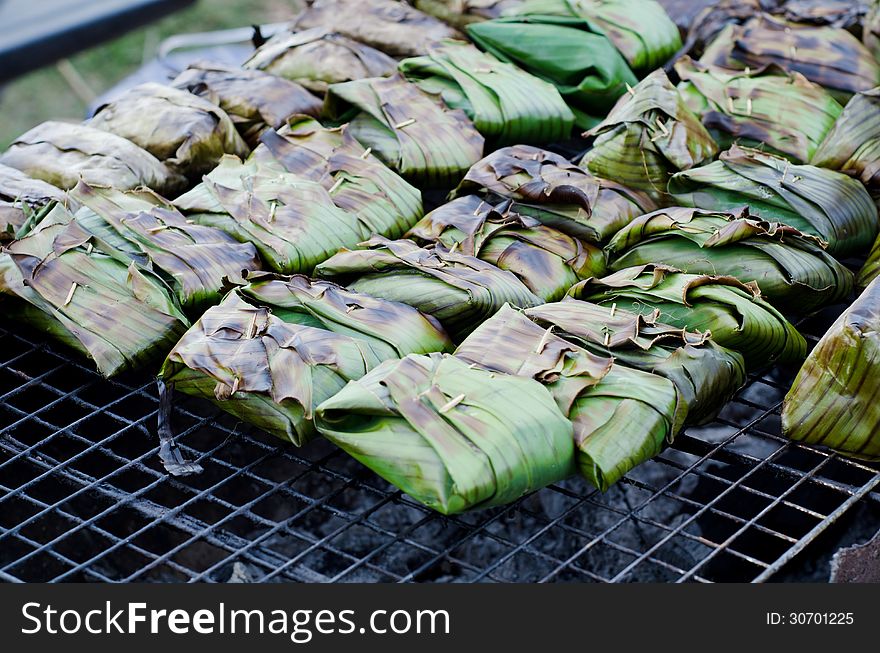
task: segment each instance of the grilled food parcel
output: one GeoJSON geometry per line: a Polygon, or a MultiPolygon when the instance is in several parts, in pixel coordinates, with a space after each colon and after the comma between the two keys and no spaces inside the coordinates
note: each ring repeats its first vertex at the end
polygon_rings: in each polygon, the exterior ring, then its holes
{"type": "Polygon", "coordinates": [[[57,188],[43,181],[29,177],[17,169],[0,164],[0,243],[14,239],[29,222],[36,220],[40,212],[52,202],[65,202],[64,194],[57,188]]]}

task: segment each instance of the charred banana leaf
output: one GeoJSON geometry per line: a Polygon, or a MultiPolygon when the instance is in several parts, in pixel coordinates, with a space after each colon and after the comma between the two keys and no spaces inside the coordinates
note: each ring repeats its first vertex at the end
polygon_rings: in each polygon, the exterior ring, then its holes
{"type": "Polygon", "coordinates": [[[435,17],[461,30],[471,23],[494,19],[510,13],[522,5],[526,0],[410,0],[412,4],[419,10],[435,17]]]}
{"type": "Polygon", "coordinates": [[[0,164],[0,243],[15,238],[26,224],[34,220],[41,210],[52,202],[65,202],[64,194],[57,188],[43,181],[29,177],[15,168],[0,164]]]}

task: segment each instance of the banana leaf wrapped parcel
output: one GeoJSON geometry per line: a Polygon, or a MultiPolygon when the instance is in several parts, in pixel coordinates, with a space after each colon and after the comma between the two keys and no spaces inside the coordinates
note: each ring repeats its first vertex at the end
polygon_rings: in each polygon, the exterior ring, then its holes
{"type": "Polygon", "coordinates": [[[749,72],[724,69],[695,62],[688,57],[684,57],[675,63],[675,70],[683,82],[677,86],[682,97],[692,111],[700,117],[704,125],[721,148],[725,149],[736,143],[752,147],[762,146],[797,163],[808,163],[843,109],[832,96],[821,87],[809,81],[799,73],[790,73],[773,63],[749,72]]]}
{"type": "Polygon", "coordinates": [[[648,193],[657,200],[665,200],[668,181],[675,172],[690,169],[712,159],[718,150],[717,145],[699,119],[688,107],[679,93],[661,69],[649,75],[619,101],[604,120],[584,135],[594,140],[591,147],[579,164],[596,175],[648,193]]]}
{"type": "Polygon", "coordinates": [[[329,282],[313,282],[302,276],[283,277],[259,273],[250,278],[251,283],[230,292],[219,305],[208,310],[171,351],[160,373],[160,380],[176,391],[208,399],[220,408],[284,440],[299,446],[314,436],[314,408],[343,388],[348,381],[359,378],[382,361],[414,353],[449,350],[452,344],[437,323],[409,306],[350,292],[329,282]]]}
{"type": "Polygon", "coordinates": [[[439,98],[423,91],[399,75],[389,78],[373,78],[329,86],[325,103],[325,115],[340,123],[349,122],[348,129],[356,140],[369,148],[383,162],[408,180],[431,187],[442,187],[456,184],[471,165],[483,156],[484,139],[461,109],[448,109],[439,98]]]}
{"type": "Polygon", "coordinates": [[[637,218],[618,233],[606,248],[610,258],[609,269],[615,271],[626,268],[660,262],[691,274],[715,274],[735,277],[745,283],[756,282],[763,296],[779,309],[803,312],[847,298],[853,287],[852,273],[825,251],[820,240],[778,223],[770,223],[752,219],[745,207],[734,213],[715,212],[683,207],[671,207],[637,218]]]}
{"type": "Polygon", "coordinates": [[[418,56],[425,53],[427,46],[446,38],[460,38],[462,34],[436,18],[396,0],[314,0],[292,21],[291,28],[297,31],[318,27],[336,32],[396,57],[418,56]]]}
{"type": "Polygon", "coordinates": [[[517,213],[517,207],[510,199],[494,207],[476,196],[470,195],[461,197],[430,212],[407,233],[407,237],[424,244],[440,243],[447,248],[469,256],[475,256],[515,275],[534,293],[544,301],[553,301],[562,298],[569,288],[580,280],[605,274],[605,258],[601,249],[543,225],[536,219],[517,213]]]}
{"type": "Polygon", "coordinates": [[[672,441],[687,415],[687,406],[673,382],[661,376],[615,364],[608,356],[597,356],[539,326],[508,305],[480,326],[455,350],[454,357],[489,371],[537,380],[546,385],[562,412],[573,424],[577,467],[581,474],[601,490],[606,490],[631,469],[659,453],[667,441],[672,441]]]}
{"type": "Polygon", "coordinates": [[[491,204],[497,204],[508,199],[515,200],[518,213],[535,218],[545,225],[576,238],[590,242],[602,242],[608,239],[637,216],[654,210],[658,207],[647,194],[630,189],[615,182],[598,178],[559,155],[533,146],[517,145],[495,151],[473,165],[452,195],[454,197],[477,194],[491,204]]]}
{"type": "Polygon", "coordinates": [[[190,324],[173,301],[169,287],[158,275],[135,263],[128,263],[103,250],[104,243],[80,226],[61,204],[56,204],[36,227],[24,237],[9,244],[0,256],[0,296],[7,296],[3,309],[6,316],[40,332],[44,332],[93,360],[100,373],[109,377],[126,370],[141,368],[168,353],[190,324]]]}
{"type": "Polygon", "coordinates": [[[400,71],[405,78],[426,92],[440,95],[447,106],[453,109],[461,109],[474,123],[477,130],[492,144],[531,143],[547,143],[565,140],[570,137],[575,117],[553,85],[462,41],[446,40],[429,46],[427,55],[406,59],[400,63],[400,71]]]}
{"type": "Polygon", "coordinates": [[[855,302],[840,316],[816,345],[798,374],[783,404],[782,419],[783,434],[793,440],[828,447],[845,455],[873,461],[880,460],[880,404],[877,400],[877,378],[880,371],[880,280],[875,279],[855,302]]]}
{"type": "Polygon", "coordinates": [[[741,355],[712,341],[708,333],[698,333],[660,323],[655,315],[644,315],[613,307],[603,306],[566,297],[563,301],[526,309],[523,313],[538,325],[554,331],[556,335],[599,356],[611,356],[616,364],[663,376],[674,383],[687,407],[687,422],[699,424],[711,420],[746,381],[745,363],[741,355]]]}
{"type": "Polygon", "coordinates": [[[57,188],[43,181],[29,177],[15,168],[0,164],[0,243],[14,238],[16,234],[30,219],[35,217],[45,207],[53,202],[65,202],[64,194],[57,188]]]}
{"type": "Polygon", "coordinates": [[[133,261],[161,276],[172,289],[174,298],[185,311],[195,314],[220,300],[224,286],[241,280],[244,272],[260,270],[260,262],[253,244],[239,243],[219,229],[192,224],[167,201],[147,189],[123,192],[107,187],[91,186],[81,181],[69,194],[83,207],[76,213],[76,221],[94,236],[99,243],[105,243],[108,252],[114,252],[125,261],[133,261]]]}
{"type": "Polygon", "coordinates": [[[411,0],[410,4],[419,10],[437,18],[461,30],[471,23],[494,19],[510,13],[523,4],[526,0],[411,0]]]}
{"type": "Polygon", "coordinates": [[[368,222],[378,224],[386,222],[404,226],[399,234],[392,229],[385,234],[395,239],[424,215],[421,192],[384,164],[353,137],[347,127],[326,128],[310,117],[296,116],[281,130],[264,132],[261,138],[262,144],[255,149],[252,157],[261,162],[277,161],[288,171],[299,176],[319,183],[325,187],[336,205],[345,210],[358,215],[368,222]]]}
{"type": "Polygon", "coordinates": [[[856,278],[856,285],[860,288],[865,288],[876,278],[880,275],[880,237],[878,237],[865,263],[856,278]]]}
{"type": "Polygon", "coordinates": [[[369,216],[352,213],[337,207],[326,189],[318,183],[287,172],[277,163],[273,165],[250,161],[243,163],[235,157],[227,155],[213,171],[203,177],[203,182],[174,201],[174,206],[196,224],[219,229],[240,242],[253,244],[269,268],[279,273],[311,273],[315,266],[344,247],[354,247],[374,234],[401,234],[409,224],[394,221],[394,215],[383,214],[384,223],[377,224],[370,221],[369,216]]]}
{"type": "Polygon", "coordinates": [[[236,126],[241,136],[250,146],[254,146],[265,129],[282,127],[288,118],[296,114],[318,116],[322,108],[322,101],[300,85],[272,74],[207,62],[200,62],[191,65],[170,83],[174,86],[206,99],[226,112],[236,126]]]}
{"type": "Polygon", "coordinates": [[[217,163],[222,155],[227,153],[245,157],[250,150],[237,131],[233,122],[224,110],[205,99],[183,90],[154,83],[145,83],[133,88],[98,108],[87,124],[92,127],[116,134],[135,143],[175,170],[193,179],[211,170],[217,163]]]}
{"type": "Polygon", "coordinates": [[[316,277],[335,280],[353,291],[408,304],[437,319],[453,338],[461,338],[507,303],[520,307],[536,306],[542,303],[513,273],[498,268],[477,258],[450,251],[440,244],[423,249],[410,240],[391,241],[379,235],[362,244],[370,249],[343,250],[315,268],[316,277]]]}
{"type": "Polygon", "coordinates": [[[713,211],[730,211],[747,204],[752,214],[767,222],[779,222],[826,241],[828,252],[838,257],[866,252],[878,233],[877,208],[862,183],[844,174],[811,165],[794,165],[784,158],[754,149],[733,146],[712,163],[676,174],[670,181],[668,191],[677,203],[713,211]]]}
{"type": "Polygon", "coordinates": [[[261,70],[299,84],[315,93],[324,94],[329,85],[366,78],[391,76],[397,69],[397,61],[380,51],[337,33],[319,27],[296,32],[280,32],[259,47],[243,65],[245,69],[261,70]]]}
{"type": "Polygon", "coordinates": [[[127,139],[88,126],[55,121],[48,121],[38,125],[13,141],[7,151],[0,155],[0,164],[14,168],[33,178],[38,179],[64,190],[72,188],[82,179],[88,183],[113,186],[124,191],[146,185],[157,192],[171,195],[185,187],[186,178],[173,171],[151,154],[127,139]]]}
{"type": "Polygon", "coordinates": [[[575,473],[572,425],[561,413],[549,391],[536,380],[485,371],[447,354],[433,354],[425,356],[410,355],[400,360],[388,360],[317,407],[316,423],[321,434],[353,457],[421,503],[445,515],[509,503],[531,492],[575,473]]]}
{"type": "Polygon", "coordinates": [[[574,286],[569,292],[572,297],[604,305],[615,305],[645,315],[655,315],[663,323],[691,331],[708,332],[717,344],[741,353],[749,369],[760,368],[773,361],[783,364],[801,362],[806,354],[806,340],[773,306],[761,298],[758,288],[753,284],[744,284],[732,277],[686,274],[664,265],[645,265],[621,270],[603,278],[586,280],[574,286]]]}

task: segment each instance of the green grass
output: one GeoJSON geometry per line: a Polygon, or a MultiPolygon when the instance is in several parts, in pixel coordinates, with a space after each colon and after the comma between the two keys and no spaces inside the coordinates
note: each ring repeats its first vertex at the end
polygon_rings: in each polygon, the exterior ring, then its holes
{"type": "MultiPolygon", "coordinates": [[[[179,33],[209,31],[261,23],[284,21],[293,17],[302,5],[302,0],[200,0],[193,6],[171,15],[144,28],[130,32],[118,38],[77,54],[69,60],[95,95],[99,95],[154,56],[156,46],[167,37],[179,33]]],[[[5,149],[12,140],[35,125],[50,119],[83,119],[88,104],[76,94],[56,67],[52,65],[18,78],[0,90],[0,150],[5,149]]]]}

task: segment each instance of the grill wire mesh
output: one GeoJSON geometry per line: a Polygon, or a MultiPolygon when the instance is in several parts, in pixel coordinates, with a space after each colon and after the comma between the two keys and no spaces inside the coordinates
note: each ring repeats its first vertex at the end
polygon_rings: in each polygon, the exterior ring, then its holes
{"type": "MultiPolygon", "coordinates": [[[[205,402],[175,397],[174,424],[182,450],[206,469],[202,475],[180,478],[168,477],[158,460],[155,427],[159,399],[151,379],[140,375],[105,382],[83,362],[55,345],[0,326],[0,581],[521,581],[764,581],[798,559],[808,545],[857,505],[880,504],[878,467],[789,442],[780,436],[779,407],[795,371],[776,369],[754,377],[711,425],[689,429],[658,458],[639,467],[604,495],[575,478],[502,508],[445,519],[414,502],[323,440],[297,450],[245,426],[205,402]]],[[[813,345],[836,312],[800,324],[813,345]]]]}

